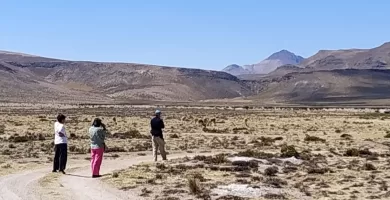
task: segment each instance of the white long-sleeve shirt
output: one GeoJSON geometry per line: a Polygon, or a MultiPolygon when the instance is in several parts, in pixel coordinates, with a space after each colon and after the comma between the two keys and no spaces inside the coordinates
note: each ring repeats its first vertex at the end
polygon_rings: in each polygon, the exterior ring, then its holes
{"type": "Polygon", "coordinates": [[[58,122],[55,122],[54,127],[55,133],[54,144],[62,144],[67,143],[67,137],[65,129],[65,126],[62,124],[58,122]],[[64,135],[64,137],[62,137],[58,134],[60,133],[63,133],[64,135]]]}

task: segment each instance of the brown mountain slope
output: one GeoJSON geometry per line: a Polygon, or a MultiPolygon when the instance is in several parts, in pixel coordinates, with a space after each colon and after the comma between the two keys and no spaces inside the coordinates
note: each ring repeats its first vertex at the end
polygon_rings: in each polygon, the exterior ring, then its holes
{"type": "Polygon", "coordinates": [[[63,61],[20,54],[0,53],[0,92],[0,101],[50,101],[59,100],[89,102],[94,102],[98,101],[109,102],[136,100],[179,101],[193,101],[207,99],[230,98],[253,95],[253,84],[250,84],[224,72],[210,71],[203,70],[165,67],[137,64],[113,63],[81,62],[63,61]]]}
{"type": "Polygon", "coordinates": [[[367,102],[371,100],[386,99],[390,98],[390,93],[388,92],[390,88],[390,70],[377,70],[369,69],[365,70],[348,69],[344,70],[320,71],[293,73],[288,74],[278,79],[273,79],[272,81],[268,81],[266,89],[259,94],[249,99],[268,99],[280,102],[292,102],[296,103],[315,102],[346,102],[356,100],[367,102]]]}
{"type": "Polygon", "coordinates": [[[339,50],[322,50],[313,56],[306,59],[299,65],[302,67],[309,68],[313,70],[322,70],[345,69],[390,69],[390,41],[378,47],[371,49],[361,49],[339,50]]]}
{"type": "Polygon", "coordinates": [[[251,90],[244,83],[237,78],[226,73],[220,72],[191,69],[174,68],[132,64],[88,63],[72,63],[67,65],[55,67],[51,73],[46,76],[45,80],[60,85],[70,82],[92,88],[96,91],[101,92],[111,97],[116,98],[147,99],[157,99],[173,101],[183,101],[216,98],[231,98],[243,95],[251,95],[251,90]]]}
{"type": "Polygon", "coordinates": [[[389,103],[390,79],[390,43],[386,43],[378,47],[365,50],[357,49],[330,51],[321,51],[309,58],[304,60],[300,66],[288,65],[282,66],[266,76],[260,77],[240,77],[246,80],[256,80],[262,83],[262,90],[260,94],[249,99],[256,101],[269,100],[273,102],[284,102],[307,103],[324,102],[328,103],[332,102],[344,102],[359,101],[367,103],[380,100],[389,103]]]}
{"type": "Polygon", "coordinates": [[[102,95],[90,93],[87,93],[75,90],[71,90],[65,87],[61,87],[52,83],[45,81],[40,77],[31,72],[27,69],[14,66],[4,62],[0,62],[0,102],[58,102],[86,102],[90,101],[99,102],[106,102],[111,101],[111,99],[102,95]]]}
{"type": "Polygon", "coordinates": [[[6,51],[1,51],[0,49],[0,61],[7,62],[44,62],[57,61],[61,61],[57,59],[55,59],[42,57],[28,54],[14,52],[6,51]]]}

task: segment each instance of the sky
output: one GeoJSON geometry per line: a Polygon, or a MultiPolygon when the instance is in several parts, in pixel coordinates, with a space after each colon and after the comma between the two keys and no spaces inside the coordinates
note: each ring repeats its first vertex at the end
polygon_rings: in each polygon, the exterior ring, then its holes
{"type": "Polygon", "coordinates": [[[308,0],[142,0],[115,0],[109,1],[93,0],[0,0],[0,50],[13,51],[61,59],[154,64],[158,65],[219,70],[230,64],[256,64],[278,50],[286,49],[304,57],[308,57],[323,49],[372,48],[390,40],[390,1],[386,0],[337,0],[318,1],[308,0]]]}

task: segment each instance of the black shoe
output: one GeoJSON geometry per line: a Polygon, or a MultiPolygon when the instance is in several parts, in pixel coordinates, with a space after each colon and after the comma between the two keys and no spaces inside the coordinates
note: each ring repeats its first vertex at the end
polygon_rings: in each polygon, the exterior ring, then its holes
{"type": "Polygon", "coordinates": [[[57,170],[52,170],[52,173],[57,173],[57,170]]]}
{"type": "Polygon", "coordinates": [[[100,178],[102,176],[100,175],[92,175],[92,178],[100,178]]]}
{"type": "Polygon", "coordinates": [[[64,170],[60,170],[60,171],[62,174],[66,174],[66,173],[64,170]]]}

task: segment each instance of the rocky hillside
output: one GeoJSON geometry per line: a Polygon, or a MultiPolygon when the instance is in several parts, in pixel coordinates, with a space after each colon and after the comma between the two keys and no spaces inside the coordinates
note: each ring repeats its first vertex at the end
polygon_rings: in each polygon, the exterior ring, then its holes
{"type": "Polygon", "coordinates": [[[264,79],[263,82],[267,84],[266,89],[259,94],[250,99],[270,99],[281,102],[293,102],[297,103],[312,102],[343,102],[354,101],[369,102],[372,100],[385,100],[390,98],[390,93],[388,92],[390,88],[390,70],[364,69],[360,70],[356,69],[339,69],[339,70],[292,73],[283,76],[279,78],[274,78],[271,80],[264,79]]]}
{"type": "Polygon", "coordinates": [[[238,76],[244,80],[256,80],[261,82],[263,89],[260,94],[249,99],[256,101],[262,101],[266,99],[274,102],[315,103],[323,102],[328,103],[356,101],[367,103],[378,101],[390,103],[389,99],[390,83],[390,43],[386,43],[378,47],[372,49],[320,50],[318,53],[304,60],[298,65],[282,65],[272,72],[264,76],[251,76],[245,75],[238,76]]]}
{"type": "Polygon", "coordinates": [[[255,91],[253,86],[229,74],[222,72],[193,69],[175,68],[137,64],[85,62],[63,61],[22,54],[4,53],[0,53],[0,101],[56,101],[109,102],[119,101],[138,100],[175,101],[194,101],[208,99],[232,98],[252,95],[255,91]]]}
{"type": "Polygon", "coordinates": [[[360,49],[338,50],[322,50],[313,56],[303,61],[300,66],[304,68],[309,68],[315,70],[321,70],[344,69],[390,69],[390,41],[378,47],[371,49],[360,49]]]}

